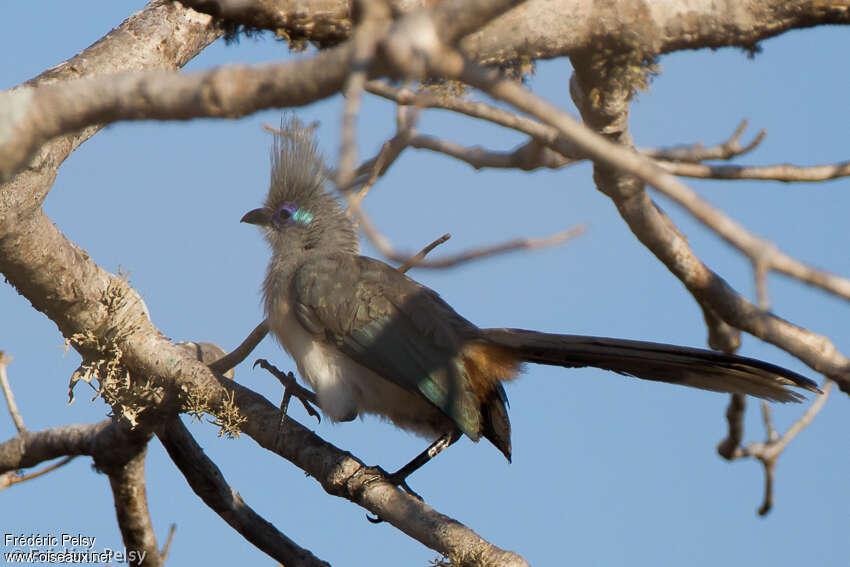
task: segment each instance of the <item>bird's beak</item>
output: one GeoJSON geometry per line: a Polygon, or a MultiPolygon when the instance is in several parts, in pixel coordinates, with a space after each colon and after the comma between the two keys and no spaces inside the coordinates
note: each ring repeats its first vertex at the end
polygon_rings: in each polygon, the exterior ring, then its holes
{"type": "Polygon", "coordinates": [[[260,226],[267,226],[270,222],[270,213],[264,208],[259,208],[250,211],[241,218],[240,222],[252,224],[260,226]]]}

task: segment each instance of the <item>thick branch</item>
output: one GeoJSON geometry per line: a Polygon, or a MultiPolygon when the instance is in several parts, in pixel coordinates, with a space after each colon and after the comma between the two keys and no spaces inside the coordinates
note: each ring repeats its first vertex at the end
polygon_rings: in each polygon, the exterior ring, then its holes
{"type": "Polygon", "coordinates": [[[19,169],[41,144],[54,137],[93,124],[142,119],[183,120],[201,117],[237,117],[275,106],[300,106],[331,95],[339,91],[350,63],[351,49],[346,45],[320,53],[314,57],[277,65],[238,66],[222,67],[211,71],[181,75],[169,72],[125,73],[112,76],[68,81],[35,89],[22,88],[0,95],[0,104],[8,109],[7,123],[0,126],[0,174],[7,176],[19,169]]]}
{"type": "Polygon", "coordinates": [[[113,496],[117,519],[124,543],[129,552],[134,553],[134,560],[129,562],[130,566],[153,567],[161,566],[163,562],[157,543],[148,508],[146,494],[145,468],[146,444],[139,444],[135,455],[122,464],[101,464],[99,456],[95,457],[95,464],[108,474],[113,496]]]}
{"type": "MultiPolygon", "coordinates": [[[[50,69],[13,90],[5,93],[0,92],[0,98],[22,96],[14,93],[31,88],[39,88],[70,79],[108,75],[120,72],[159,69],[175,69],[182,66],[221,34],[208,17],[183,8],[169,1],[161,0],[153,2],[78,55],[50,69]]],[[[52,185],[57,169],[70,153],[99,129],[101,125],[92,125],[81,131],[65,131],[68,135],[58,138],[39,148],[38,156],[12,181],[0,186],[0,239],[12,228],[17,218],[27,216],[39,206],[52,185]]],[[[12,110],[0,101],[0,139],[12,133],[6,130],[12,110]]],[[[23,137],[14,142],[29,145],[23,137]]]]}
{"type": "Polygon", "coordinates": [[[182,423],[179,418],[171,418],[157,434],[171,458],[183,474],[194,492],[212,509],[237,531],[258,548],[284,565],[289,566],[329,566],[326,562],[320,560],[307,550],[300,547],[259,515],[243,501],[239,494],[229,486],[215,463],[209,459],[182,423]]]}
{"type": "MultiPolygon", "coordinates": [[[[495,548],[465,526],[440,514],[385,481],[381,473],[368,468],[348,454],[325,442],[295,422],[289,421],[284,442],[275,445],[276,424],[281,420],[279,410],[259,395],[218,375],[165,338],[145,316],[141,303],[132,300],[138,295],[126,283],[97,267],[87,255],[65,239],[58,229],[39,211],[26,223],[19,223],[13,244],[9,238],[0,240],[0,270],[34,305],[56,322],[65,336],[91,333],[100,340],[112,342],[122,353],[122,362],[133,376],[148,376],[153,387],[162,388],[160,412],[187,406],[188,398],[201,399],[215,412],[233,402],[240,416],[247,418],[240,428],[262,446],[283,456],[321,482],[328,492],[352,500],[426,545],[444,554],[462,554],[474,551],[505,565],[523,565],[524,561],[516,555],[495,548]],[[116,304],[107,299],[116,295],[127,299],[116,304]],[[51,277],[57,270],[61,270],[62,278],[51,277]]],[[[18,468],[39,462],[32,455],[46,453],[13,446],[12,453],[24,456],[12,463],[9,468],[18,468]]],[[[66,435],[62,435],[62,450],[54,452],[53,456],[85,453],[64,450],[66,435]]],[[[78,346],[86,356],[101,356],[84,345],[78,346]]],[[[0,445],[0,464],[4,454],[0,445]]]]}
{"type": "Polygon", "coordinates": [[[34,466],[42,462],[66,456],[87,455],[87,456],[108,455],[110,460],[118,463],[125,462],[135,456],[140,439],[145,439],[144,433],[132,432],[110,420],[106,420],[93,424],[80,424],[66,425],[35,432],[31,431],[22,432],[15,437],[0,444],[0,473],[34,466]]]}
{"type": "MultiPolygon", "coordinates": [[[[41,145],[54,137],[92,125],[142,119],[181,120],[202,117],[238,117],[271,107],[304,105],[341,91],[355,55],[354,43],[348,43],[324,51],[313,57],[278,65],[242,66],[223,67],[212,71],[183,75],[168,73],[119,74],[105,78],[73,80],[56,85],[45,85],[35,89],[24,86],[0,95],[0,168],[0,179],[6,179],[19,170],[41,145]]],[[[398,21],[386,39],[386,55],[410,47],[415,52],[440,40],[450,43],[516,4],[519,0],[473,0],[450,0],[425,11],[412,14],[398,21]],[[411,37],[424,45],[417,46],[408,42],[411,37]]],[[[379,58],[369,69],[373,75],[387,74],[389,70],[379,58]]],[[[395,56],[410,59],[406,52],[395,56]]]]}
{"type": "MultiPolygon", "coordinates": [[[[777,0],[721,3],[704,0],[649,2],[642,0],[612,0],[604,2],[588,2],[584,0],[530,0],[525,4],[512,10],[479,31],[471,34],[460,44],[463,51],[473,59],[484,62],[501,62],[525,57],[533,59],[571,55],[603,45],[625,45],[649,57],[678,50],[732,46],[751,48],[760,41],[792,29],[828,24],[847,24],[850,20],[850,9],[847,1],[777,0]]],[[[220,16],[230,22],[256,28],[280,30],[286,36],[298,39],[304,38],[323,44],[338,42],[347,37],[351,29],[349,0],[261,0],[187,0],[187,4],[220,16]]],[[[411,11],[430,4],[424,0],[393,1],[395,9],[411,11]]]]}

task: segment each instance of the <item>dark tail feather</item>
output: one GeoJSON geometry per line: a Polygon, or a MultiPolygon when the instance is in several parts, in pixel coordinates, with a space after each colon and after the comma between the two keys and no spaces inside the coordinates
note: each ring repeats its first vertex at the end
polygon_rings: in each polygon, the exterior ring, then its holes
{"type": "Polygon", "coordinates": [[[509,462],[511,461],[511,428],[507,410],[508,401],[502,385],[497,382],[496,387],[487,402],[482,405],[482,420],[483,428],[482,435],[496,446],[504,455],[509,462]]]}
{"type": "Polygon", "coordinates": [[[516,329],[485,329],[481,332],[486,340],[514,352],[518,358],[530,362],[567,367],[595,367],[644,379],[679,384],[712,391],[747,394],[777,402],[800,402],[806,398],[787,387],[792,386],[822,394],[814,382],[803,376],[779,366],[753,359],[707,350],[656,343],[608,338],[552,334],[516,329]]]}

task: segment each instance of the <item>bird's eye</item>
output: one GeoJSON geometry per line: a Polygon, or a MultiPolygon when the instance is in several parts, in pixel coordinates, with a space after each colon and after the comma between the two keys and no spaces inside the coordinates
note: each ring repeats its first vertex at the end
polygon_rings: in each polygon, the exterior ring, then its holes
{"type": "Polygon", "coordinates": [[[298,207],[288,203],[279,206],[275,214],[275,221],[280,225],[284,224],[289,222],[292,217],[297,213],[298,207]]]}
{"type": "Polygon", "coordinates": [[[307,211],[291,203],[285,203],[277,208],[271,222],[278,230],[282,230],[286,225],[295,224],[301,226],[307,226],[313,219],[313,215],[307,211]]]}

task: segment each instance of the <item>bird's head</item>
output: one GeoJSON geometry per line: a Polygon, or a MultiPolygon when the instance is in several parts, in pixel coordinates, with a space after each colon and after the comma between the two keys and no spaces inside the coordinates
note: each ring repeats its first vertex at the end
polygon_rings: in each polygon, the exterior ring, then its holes
{"type": "Polygon", "coordinates": [[[344,213],[337,200],[326,191],[327,177],[324,161],[318,150],[313,131],[315,126],[304,126],[295,116],[282,119],[280,130],[275,135],[271,156],[271,178],[269,190],[263,207],[251,210],[242,217],[240,221],[262,227],[267,239],[276,253],[314,250],[320,252],[358,252],[358,242],[353,223],[344,213]]]}

